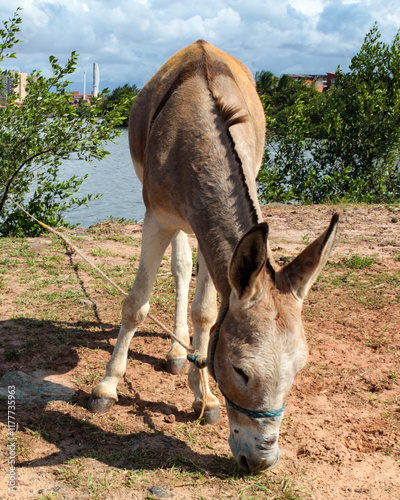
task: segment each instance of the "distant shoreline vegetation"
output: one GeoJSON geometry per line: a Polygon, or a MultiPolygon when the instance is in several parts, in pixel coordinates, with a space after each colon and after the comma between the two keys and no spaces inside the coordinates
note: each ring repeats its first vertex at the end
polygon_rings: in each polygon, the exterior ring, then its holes
{"type": "Polygon", "coordinates": [[[107,115],[107,109],[111,106],[119,105],[123,102],[123,112],[125,116],[123,120],[119,126],[126,127],[128,126],[128,121],[130,109],[136,97],[140,90],[135,84],[126,84],[116,88],[108,94],[104,96],[100,105],[102,109],[102,114],[106,119],[107,115]]]}
{"type": "Polygon", "coordinates": [[[315,87],[293,79],[285,75],[279,79],[269,72],[256,73],[257,88],[264,106],[267,122],[267,139],[263,163],[258,179],[260,200],[265,203],[276,202],[319,203],[341,201],[376,203],[391,203],[400,202],[400,30],[390,44],[382,43],[377,23],[368,33],[360,50],[352,59],[349,72],[345,73],[338,67],[334,85],[324,93],[318,92],[315,87]]]}

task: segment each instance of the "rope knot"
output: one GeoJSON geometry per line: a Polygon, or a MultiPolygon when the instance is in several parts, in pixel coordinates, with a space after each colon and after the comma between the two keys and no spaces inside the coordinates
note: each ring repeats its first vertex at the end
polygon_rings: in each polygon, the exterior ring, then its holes
{"type": "Polygon", "coordinates": [[[188,353],[187,356],[188,361],[193,362],[196,367],[200,369],[204,369],[207,365],[207,361],[205,357],[200,354],[196,353],[188,353]]]}

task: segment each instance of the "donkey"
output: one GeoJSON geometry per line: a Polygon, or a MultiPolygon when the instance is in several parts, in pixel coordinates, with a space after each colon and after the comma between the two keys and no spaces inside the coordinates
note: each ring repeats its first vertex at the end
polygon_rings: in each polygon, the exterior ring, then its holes
{"type": "MultiPolygon", "coordinates": [[[[106,412],[117,400],[116,386],[125,373],[129,346],[136,329],[146,317],[149,310],[149,298],[159,265],[168,244],[172,241],[172,270],[176,283],[175,335],[186,343],[190,342],[187,324],[188,290],[192,266],[192,257],[186,234],[195,232],[199,246],[196,290],[191,309],[193,328],[193,347],[208,358],[208,368],[225,398],[230,428],[229,444],[236,460],[242,469],[253,472],[272,467],[279,459],[278,435],[287,396],[295,374],[304,366],[308,353],[301,317],[303,300],[331,253],[339,216],[334,215],[327,230],[290,263],[281,268],[275,261],[268,242],[268,225],[262,221],[257,195],[256,180],[263,156],[265,136],[265,117],[250,71],[238,60],[204,41],[200,40],[176,54],[151,78],[138,95],[131,110],[129,134],[131,154],[136,172],[143,185],[143,194],[146,210],[143,226],[141,259],[136,279],[122,309],[122,322],[116,345],[102,381],[93,388],[88,408],[95,412],[106,412]],[[221,303],[218,315],[215,289],[219,292],[221,303]],[[210,327],[216,322],[210,336],[210,327]]],[[[189,385],[194,394],[193,408],[198,413],[205,399],[205,420],[209,423],[219,422],[219,403],[206,382],[203,394],[198,368],[191,366],[189,370],[189,385]]],[[[186,369],[186,350],[173,341],[167,357],[169,370],[176,374],[186,369]]]]}

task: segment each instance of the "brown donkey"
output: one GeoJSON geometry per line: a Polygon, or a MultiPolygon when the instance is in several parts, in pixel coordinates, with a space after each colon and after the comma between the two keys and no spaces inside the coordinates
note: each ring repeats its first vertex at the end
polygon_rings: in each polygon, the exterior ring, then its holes
{"type": "MultiPolygon", "coordinates": [[[[174,333],[185,342],[189,342],[187,322],[188,290],[192,266],[191,253],[186,234],[195,232],[199,245],[197,287],[191,310],[193,326],[193,346],[204,355],[208,354],[208,366],[226,400],[231,434],[228,442],[237,461],[245,471],[257,471],[273,466],[279,459],[278,435],[286,398],[295,375],[305,364],[308,352],[301,319],[302,302],[329,256],[333,245],[338,217],[334,215],[328,229],[289,264],[281,268],[274,260],[268,242],[268,225],[262,222],[257,196],[256,179],[263,155],[265,134],[264,112],[256,91],[251,73],[242,63],[204,41],[198,41],[171,58],[142,89],[131,110],[129,135],[131,154],[137,174],[142,182],[146,213],[144,221],[141,258],[136,280],[123,306],[121,327],[116,345],[102,381],[93,389],[88,408],[95,412],[106,412],[117,400],[116,386],[125,373],[129,346],[136,329],[145,318],[149,309],[149,298],[159,265],[168,244],[172,241],[172,270],[176,283],[176,305],[174,333]],[[220,295],[221,307],[217,318],[215,287],[220,295]],[[209,343],[210,329],[216,319],[216,324],[209,343]]],[[[219,421],[219,401],[208,388],[202,393],[198,369],[190,366],[189,384],[194,394],[193,408],[199,413],[204,397],[206,405],[205,420],[210,423],[219,421]]],[[[186,369],[186,352],[178,343],[174,342],[167,356],[169,369],[176,373],[186,369]]]]}

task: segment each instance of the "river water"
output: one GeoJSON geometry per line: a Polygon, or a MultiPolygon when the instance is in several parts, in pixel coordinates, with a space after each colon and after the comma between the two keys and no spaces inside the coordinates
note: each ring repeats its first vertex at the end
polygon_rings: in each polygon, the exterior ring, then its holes
{"type": "Polygon", "coordinates": [[[103,197],[90,203],[88,207],[79,207],[73,210],[65,216],[65,220],[73,224],[78,224],[85,228],[100,221],[105,221],[108,217],[143,220],[145,208],[142,198],[142,185],[136,176],[130,155],[128,144],[128,130],[124,127],[120,137],[116,138],[116,144],[108,143],[105,148],[111,153],[105,159],[89,164],[83,161],[75,160],[65,160],[60,168],[60,179],[66,179],[76,175],[81,176],[89,172],[88,178],[83,183],[77,196],[91,194],[102,193],[103,197]]]}

